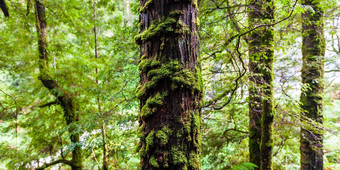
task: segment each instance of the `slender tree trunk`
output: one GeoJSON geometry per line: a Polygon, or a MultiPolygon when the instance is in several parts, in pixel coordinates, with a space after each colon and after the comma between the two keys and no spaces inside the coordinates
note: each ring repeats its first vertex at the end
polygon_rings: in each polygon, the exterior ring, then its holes
{"type": "Polygon", "coordinates": [[[77,170],[82,168],[82,164],[81,147],[79,144],[79,134],[74,132],[75,131],[75,127],[74,123],[78,121],[78,117],[76,114],[75,107],[72,99],[72,95],[65,91],[58,85],[57,81],[52,78],[48,73],[49,72],[48,63],[48,58],[46,49],[47,47],[47,27],[45,15],[45,8],[43,0],[35,0],[35,6],[36,26],[38,38],[39,62],[39,69],[40,73],[39,78],[45,87],[57,98],[58,102],[63,109],[64,113],[64,117],[68,126],[69,124],[70,126],[69,130],[71,142],[75,144],[75,148],[72,152],[72,160],[70,164],[73,170],[77,170]]]}
{"type": "Polygon", "coordinates": [[[302,15],[302,35],[303,39],[302,52],[303,56],[302,79],[303,87],[300,100],[301,102],[301,119],[307,121],[307,124],[301,128],[300,140],[301,144],[300,146],[301,158],[301,170],[308,170],[312,169],[319,170],[323,170],[323,153],[322,149],[323,145],[323,135],[322,131],[318,125],[323,123],[323,113],[322,115],[323,108],[322,99],[324,84],[324,68],[323,63],[325,52],[325,42],[323,32],[323,10],[317,6],[319,1],[313,0],[303,0],[302,5],[311,8],[306,8],[302,15]]]}
{"type": "MultiPolygon", "coordinates": [[[[101,132],[103,143],[103,159],[102,166],[103,170],[107,170],[108,168],[107,150],[106,141],[105,123],[105,121],[102,121],[101,128],[101,132]]],[[[98,59],[98,46],[97,37],[98,37],[96,21],[97,21],[96,3],[96,0],[93,0],[93,7],[94,25],[93,29],[94,33],[95,53],[95,58],[98,59]]],[[[100,97],[98,94],[97,98],[98,110],[100,114],[102,112],[101,105],[100,97]]],[[[98,77],[98,68],[95,68],[95,72],[98,77]]],[[[96,80],[96,84],[99,85],[99,82],[97,77],[96,80]]]]}
{"type": "Polygon", "coordinates": [[[141,62],[139,63],[140,77],[140,85],[137,90],[137,96],[140,100],[140,112],[139,117],[140,129],[140,147],[139,151],[141,158],[141,165],[143,170],[158,169],[169,169],[173,170],[182,169],[200,169],[200,162],[199,155],[201,142],[200,139],[200,121],[201,123],[200,111],[201,87],[202,89],[199,61],[199,41],[197,24],[198,20],[197,9],[197,1],[159,0],[140,0],[140,27],[141,33],[136,36],[136,42],[140,44],[141,56],[141,62]]]}
{"type": "MultiPolygon", "coordinates": [[[[273,141],[272,136],[274,112],[272,103],[273,101],[273,61],[274,57],[273,48],[273,38],[274,40],[273,28],[270,26],[264,28],[260,28],[250,33],[249,40],[249,69],[251,73],[250,79],[249,96],[249,126],[250,134],[249,143],[250,161],[259,167],[255,169],[261,169],[263,170],[272,169],[272,157],[273,141]]],[[[249,18],[249,25],[252,26],[263,24],[271,24],[274,20],[273,12],[274,8],[273,1],[255,0],[250,3],[248,16],[249,18]]]]}

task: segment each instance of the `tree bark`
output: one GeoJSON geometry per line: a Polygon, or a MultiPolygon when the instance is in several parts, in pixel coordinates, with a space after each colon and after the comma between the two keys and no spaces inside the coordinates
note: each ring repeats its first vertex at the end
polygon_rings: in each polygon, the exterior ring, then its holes
{"type": "MultiPolygon", "coordinates": [[[[274,112],[272,103],[273,99],[273,61],[274,57],[273,48],[273,43],[274,35],[272,25],[264,28],[260,28],[251,32],[249,38],[249,70],[251,74],[250,76],[249,99],[249,129],[250,133],[249,138],[249,144],[250,162],[258,166],[256,169],[272,169],[272,157],[273,141],[272,136],[274,112]]],[[[248,17],[249,25],[252,26],[263,24],[271,24],[274,20],[274,13],[273,15],[274,6],[273,1],[256,0],[250,2],[248,17]]]]}
{"type": "Polygon", "coordinates": [[[324,84],[324,68],[323,63],[325,52],[325,41],[323,31],[323,10],[317,6],[319,1],[313,0],[303,0],[301,5],[308,7],[302,14],[301,18],[302,24],[302,35],[303,39],[302,50],[303,59],[302,74],[302,80],[303,86],[300,99],[301,105],[301,120],[307,121],[306,125],[301,127],[300,140],[301,143],[300,148],[301,158],[300,158],[302,170],[308,170],[312,169],[321,170],[323,169],[323,134],[322,130],[318,125],[323,124],[323,113],[322,115],[323,108],[322,99],[324,84]]]}
{"type": "Polygon", "coordinates": [[[9,11],[5,1],[4,0],[0,0],[0,7],[3,12],[3,13],[5,17],[9,17],[9,11]]]}
{"type": "Polygon", "coordinates": [[[199,60],[199,48],[197,4],[197,0],[185,0],[181,1],[175,0],[140,0],[140,27],[141,33],[136,36],[136,42],[140,44],[141,56],[141,62],[139,63],[140,77],[140,85],[137,90],[137,96],[140,100],[139,128],[140,134],[140,146],[139,151],[141,158],[141,167],[146,170],[155,169],[201,169],[199,155],[201,142],[200,139],[200,105],[202,85],[201,78],[199,60]]]}
{"type": "Polygon", "coordinates": [[[39,62],[39,69],[40,73],[39,78],[44,86],[57,98],[58,102],[63,109],[64,113],[64,117],[67,125],[70,125],[69,131],[70,137],[71,142],[75,144],[75,147],[72,152],[72,159],[71,164],[72,170],[82,169],[82,164],[81,147],[79,144],[79,134],[74,132],[75,131],[75,127],[74,123],[78,121],[78,115],[76,115],[75,107],[73,101],[72,94],[65,91],[58,85],[57,81],[52,78],[48,73],[49,72],[48,63],[48,57],[46,49],[47,47],[47,27],[45,15],[45,8],[43,0],[35,0],[35,5],[36,27],[38,38],[39,62]]]}

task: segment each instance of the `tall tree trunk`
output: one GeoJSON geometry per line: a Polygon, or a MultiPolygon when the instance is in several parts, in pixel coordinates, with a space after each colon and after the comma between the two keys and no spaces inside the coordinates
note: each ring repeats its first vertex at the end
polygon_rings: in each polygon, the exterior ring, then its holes
{"type": "MultiPolygon", "coordinates": [[[[274,57],[273,48],[273,43],[274,35],[272,25],[264,28],[260,28],[250,33],[249,40],[249,69],[251,73],[250,80],[251,84],[249,88],[249,128],[250,134],[249,143],[250,161],[259,167],[255,169],[272,169],[272,157],[273,141],[272,136],[274,112],[272,103],[273,99],[273,61],[274,57]]],[[[274,16],[273,12],[274,8],[273,1],[254,0],[250,3],[248,16],[249,25],[252,26],[263,24],[271,24],[274,20],[274,16]]]]}
{"type": "Polygon", "coordinates": [[[65,91],[58,85],[57,81],[52,78],[48,73],[49,72],[48,63],[48,58],[46,49],[47,47],[47,27],[45,15],[45,8],[43,0],[35,0],[35,6],[36,26],[38,38],[39,62],[39,69],[40,73],[39,78],[45,87],[57,98],[58,102],[63,109],[64,113],[64,117],[68,126],[69,124],[70,126],[69,130],[71,142],[75,144],[75,147],[72,153],[72,159],[71,164],[72,170],[77,170],[82,168],[82,164],[81,147],[79,144],[79,134],[74,132],[75,131],[75,127],[74,123],[78,121],[78,117],[76,114],[75,107],[73,101],[72,95],[65,91]]]}
{"type": "Polygon", "coordinates": [[[303,0],[301,5],[309,7],[302,13],[302,35],[303,39],[302,52],[303,57],[302,76],[302,80],[303,86],[300,100],[301,104],[301,119],[308,121],[306,126],[301,127],[300,139],[301,145],[300,144],[301,160],[301,169],[306,170],[314,169],[319,170],[323,170],[323,153],[322,149],[323,145],[323,134],[321,129],[316,124],[322,124],[323,120],[323,113],[322,115],[323,108],[322,99],[324,84],[324,70],[323,61],[325,53],[325,42],[323,32],[323,10],[317,6],[319,1],[313,0],[303,0]]]}
{"type": "Polygon", "coordinates": [[[169,169],[173,170],[180,169],[200,169],[200,162],[199,155],[201,142],[200,139],[200,105],[202,84],[201,79],[199,60],[199,48],[197,4],[196,0],[189,1],[167,0],[140,0],[140,27],[141,33],[136,36],[136,42],[140,44],[141,56],[141,62],[139,63],[140,77],[140,85],[137,90],[137,96],[140,100],[140,112],[139,117],[140,129],[140,147],[139,151],[141,158],[141,163],[142,169],[169,169]]]}

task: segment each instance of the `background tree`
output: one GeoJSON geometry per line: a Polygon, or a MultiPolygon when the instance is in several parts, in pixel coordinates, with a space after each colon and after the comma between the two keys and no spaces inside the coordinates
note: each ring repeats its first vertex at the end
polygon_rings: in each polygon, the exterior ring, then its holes
{"type": "Polygon", "coordinates": [[[324,78],[324,66],[325,44],[323,20],[323,11],[319,6],[319,2],[312,0],[306,0],[301,2],[306,9],[302,14],[301,18],[302,26],[302,38],[303,36],[302,47],[303,63],[301,76],[303,85],[301,95],[301,118],[308,121],[306,125],[301,127],[301,144],[300,148],[301,158],[301,169],[323,169],[323,130],[319,125],[323,123],[323,100],[324,78]]]}

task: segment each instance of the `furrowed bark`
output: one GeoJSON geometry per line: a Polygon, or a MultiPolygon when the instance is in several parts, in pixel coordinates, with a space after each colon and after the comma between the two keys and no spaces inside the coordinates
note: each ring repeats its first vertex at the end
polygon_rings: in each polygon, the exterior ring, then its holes
{"type": "MultiPolygon", "coordinates": [[[[272,169],[272,156],[273,142],[272,135],[274,114],[272,105],[273,97],[272,91],[273,87],[273,41],[274,35],[272,26],[257,29],[251,32],[249,38],[249,70],[251,74],[250,76],[249,99],[249,132],[250,130],[249,142],[250,162],[258,166],[256,169],[272,169]]],[[[248,17],[249,25],[253,26],[263,24],[269,24],[274,23],[274,19],[273,12],[274,8],[273,1],[256,0],[250,2],[248,17]]]]}
{"type": "Polygon", "coordinates": [[[39,69],[40,73],[39,78],[45,87],[57,98],[58,102],[63,109],[64,113],[64,117],[66,121],[67,125],[71,125],[69,129],[70,137],[71,142],[76,145],[72,153],[72,160],[70,164],[73,170],[83,169],[82,168],[81,146],[79,146],[79,134],[74,132],[75,128],[74,123],[78,121],[78,116],[76,115],[75,108],[72,98],[72,94],[70,94],[62,89],[58,84],[48,73],[49,70],[48,65],[48,57],[46,49],[47,47],[47,27],[45,15],[45,8],[43,0],[35,0],[35,5],[36,27],[38,38],[39,62],[39,69]]]}
{"type": "Polygon", "coordinates": [[[321,170],[323,169],[323,133],[321,128],[316,124],[322,125],[323,121],[323,106],[322,102],[323,98],[324,78],[324,68],[323,63],[325,52],[325,41],[323,31],[323,13],[322,9],[318,7],[318,1],[314,0],[303,0],[301,5],[308,7],[302,14],[302,36],[303,40],[302,49],[303,60],[302,73],[302,82],[304,87],[302,91],[300,99],[301,105],[301,120],[306,120],[308,123],[301,127],[300,140],[301,143],[300,148],[301,158],[300,158],[302,170],[308,170],[312,169],[321,170]]]}
{"type": "Polygon", "coordinates": [[[140,75],[141,81],[136,94],[140,101],[139,127],[140,135],[140,144],[139,151],[141,158],[141,167],[146,170],[155,169],[169,169],[173,170],[182,169],[201,169],[199,155],[201,142],[200,139],[200,105],[202,85],[201,80],[199,60],[199,48],[197,4],[197,0],[185,0],[181,1],[173,0],[140,0],[140,34],[136,36],[136,42],[140,44],[141,56],[141,61],[139,64],[140,75]]]}

